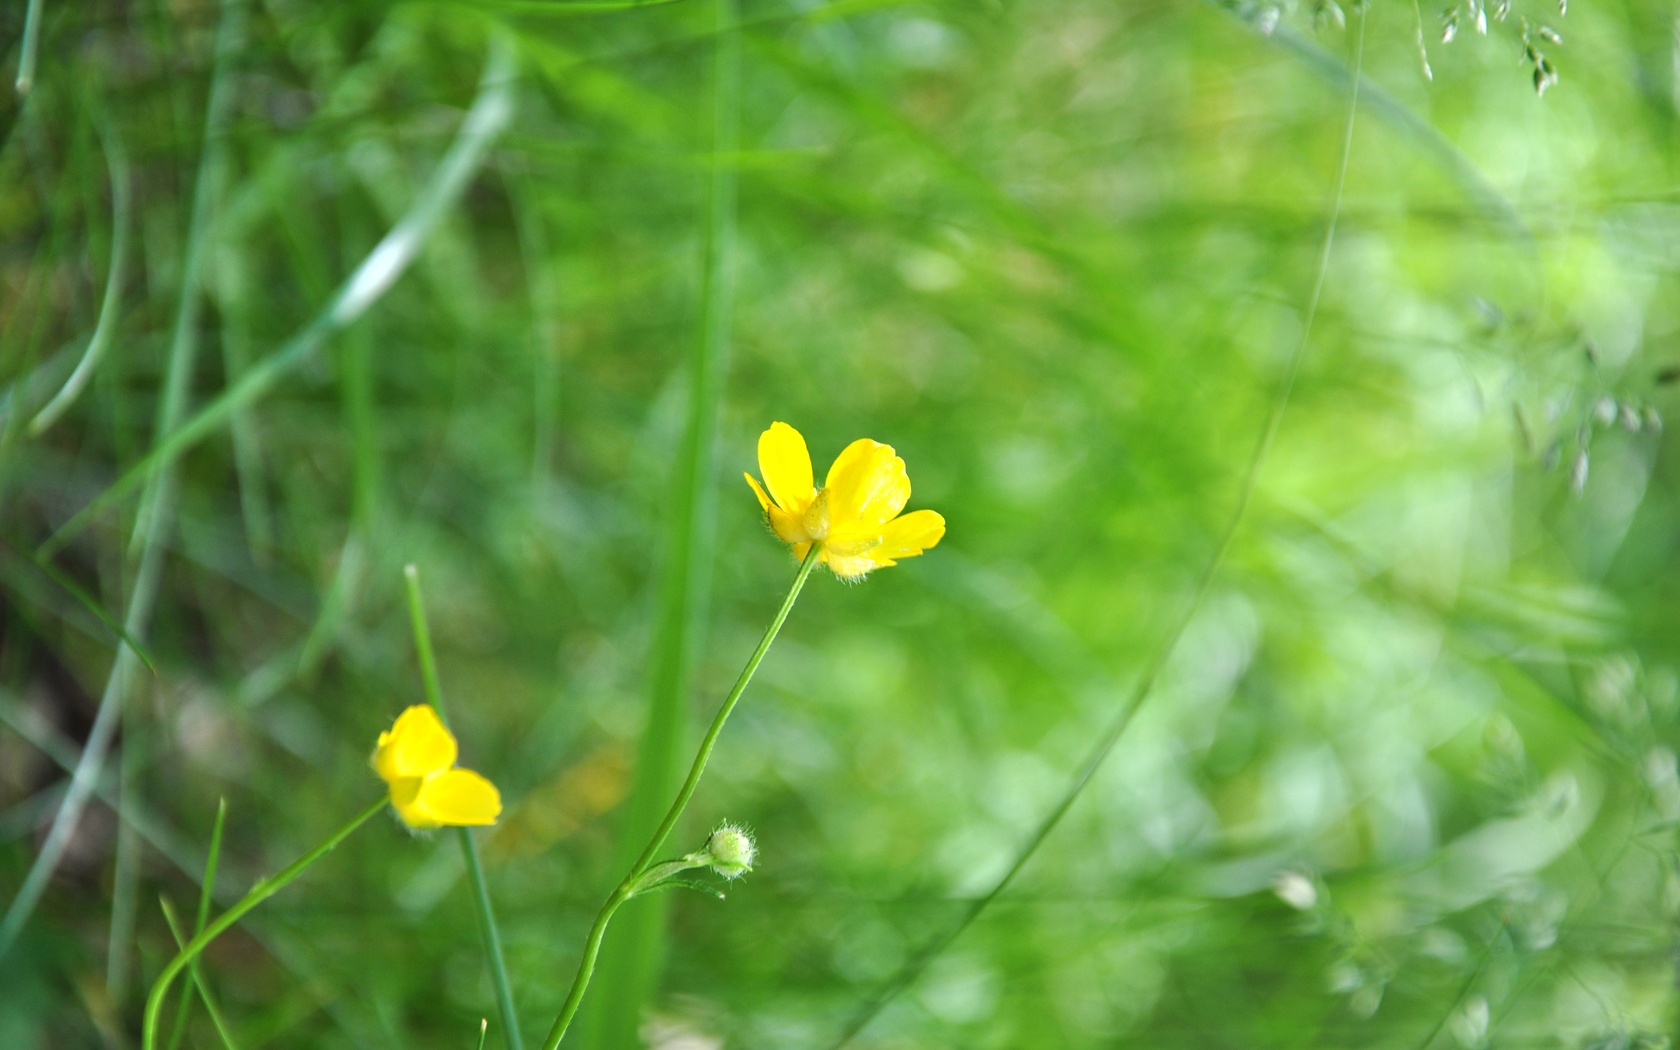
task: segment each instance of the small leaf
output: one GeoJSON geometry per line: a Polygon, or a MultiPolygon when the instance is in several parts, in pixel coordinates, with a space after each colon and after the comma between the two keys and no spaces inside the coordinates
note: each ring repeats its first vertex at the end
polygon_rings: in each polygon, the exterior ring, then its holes
{"type": "Polygon", "coordinates": [[[680,878],[668,878],[655,885],[638,892],[649,892],[671,888],[684,888],[696,891],[721,901],[726,899],[726,894],[712,886],[695,880],[680,878]]]}

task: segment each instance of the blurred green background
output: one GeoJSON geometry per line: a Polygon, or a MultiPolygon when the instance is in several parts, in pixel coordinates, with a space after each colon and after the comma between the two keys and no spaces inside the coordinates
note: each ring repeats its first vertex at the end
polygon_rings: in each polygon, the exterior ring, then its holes
{"type": "MultiPolygon", "coordinates": [[[[502,786],[508,811],[480,840],[528,1047],[538,1045],[566,991],[593,913],[638,847],[795,570],[740,477],[772,419],[803,430],[820,470],[856,436],[892,443],[949,532],[940,548],[852,586],[815,576],[735,717],[669,853],[689,851],[724,817],[756,829],[763,860],[721,900],[673,892],[625,911],[569,1047],[746,1048],[909,1047],[1667,1047],[1676,1019],[1680,492],[1669,430],[1680,370],[1679,28],[1670,4],[1287,6],[1075,0],[680,0],[666,3],[13,0],[0,14],[8,75],[35,50],[32,90],[0,97],[0,588],[0,894],[17,933],[0,960],[0,1047],[135,1046],[145,990],[174,950],[157,898],[191,915],[218,797],[230,807],[217,899],[229,904],[380,795],[366,756],[398,710],[422,699],[401,568],[419,565],[462,760],[502,786]],[[1011,883],[948,939],[1035,838],[1112,726],[1120,741],[1011,883]],[[105,697],[109,754],[83,765],[89,803],[38,866],[105,697]],[[152,665],[115,661],[123,622],[152,665]]],[[[379,819],[209,950],[204,971],[239,1047],[471,1047],[481,1016],[503,1040],[457,844],[379,819]]],[[[223,1045],[199,1008],[184,1045],[223,1045]]]]}

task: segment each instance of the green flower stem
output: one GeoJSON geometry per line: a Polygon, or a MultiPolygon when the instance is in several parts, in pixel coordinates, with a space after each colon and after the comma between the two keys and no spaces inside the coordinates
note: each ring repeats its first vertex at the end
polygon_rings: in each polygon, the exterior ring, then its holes
{"type": "Polygon", "coordinates": [[[168,990],[174,979],[198,957],[209,944],[249,912],[299,877],[303,872],[330,852],[352,833],[388,805],[389,797],[383,797],[360,813],[316,847],[273,877],[261,880],[241,899],[190,941],[163,970],[154,984],[147,1000],[143,1025],[143,1050],[156,1050],[158,1021],[168,990]]]}
{"type": "Polygon", "coordinates": [[[448,721],[444,706],[436,663],[425,612],[417,565],[411,563],[404,567],[407,601],[424,690],[428,701],[447,727],[448,721]]]}
{"type": "Polygon", "coordinates": [[[462,848],[475,905],[475,912],[484,942],[499,1013],[504,1027],[502,1039],[507,1050],[522,1050],[523,1045],[506,966],[500,933],[492,907],[479,855],[470,828],[459,826],[456,830],[462,848]]]}
{"type": "MultiPolygon", "coordinates": [[[[507,1050],[523,1050],[522,1038],[506,967],[499,928],[496,921],[476,844],[469,827],[457,827],[456,831],[465,862],[475,905],[475,913],[483,940],[503,1031],[503,1042],[507,1050]]],[[[410,564],[405,567],[408,606],[427,700],[447,726],[448,722],[425,614],[417,565],[410,564]]]]}
{"type": "Polygon", "coordinates": [[[590,930],[574,982],[558,1016],[543,1046],[543,1050],[556,1050],[579,1008],[592,975],[607,927],[614,913],[641,888],[640,882],[682,815],[698,786],[724,725],[788,617],[805,583],[818,561],[821,544],[813,544],[802,563],[785,599],[716,715],[701,743],[689,773],[665,817],[634,864],[603,905],[590,930]]]}

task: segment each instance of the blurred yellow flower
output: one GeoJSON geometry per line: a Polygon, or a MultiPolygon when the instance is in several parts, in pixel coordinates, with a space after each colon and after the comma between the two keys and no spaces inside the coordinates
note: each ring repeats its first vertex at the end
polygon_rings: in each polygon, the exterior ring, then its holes
{"type": "Polygon", "coordinates": [[[790,425],[776,421],[759,437],[758,458],[764,486],[749,474],[745,475],[776,534],[804,559],[814,541],[822,544],[818,559],[843,579],[859,579],[875,568],[894,565],[898,559],[917,556],[938,543],[946,531],[943,516],[927,509],[899,516],[912,491],[903,463],[891,446],[861,438],[845,448],[830,468],[821,489],[815,488],[811,461],[804,438],[790,425]]]}
{"type": "Polygon", "coordinates": [[[453,768],[457,757],[457,742],[430,705],[410,706],[398,717],[390,731],[381,733],[370,763],[378,774],[389,786],[391,803],[402,820],[414,829],[431,829],[443,826],[493,825],[502,809],[499,793],[491,782],[474,771],[453,768]]]}

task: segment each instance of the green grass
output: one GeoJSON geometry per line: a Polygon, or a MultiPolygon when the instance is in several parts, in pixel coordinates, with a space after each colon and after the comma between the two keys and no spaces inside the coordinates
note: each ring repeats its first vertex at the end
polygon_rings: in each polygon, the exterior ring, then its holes
{"type": "MultiPolygon", "coordinates": [[[[685,768],[695,667],[707,641],[706,622],[711,610],[715,551],[719,416],[726,395],[736,290],[736,173],[728,159],[739,151],[740,38],[735,0],[715,0],[715,36],[710,71],[710,163],[702,203],[699,302],[683,381],[688,385],[682,435],[671,476],[654,632],[651,639],[647,705],[635,762],[636,773],[619,822],[618,867],[629,870],[664,815],[685,768]]],[[[614,938],[604,946],[593,1007],[585,1016],[581,1044],[599,1049],[636,1044],[644,1005],[654,992],[664,961],[670,894],[661,894],[627,902],[614,938]]]]}
{"type": "Polygon", "coordinates": [[[465,764],[494,778],[508,807],[495,830],[416,836],[381,818],[213,942],[161,1011],[163,1046],[463,1046],[540,1036],[561,1008],[597,909],[637,857],[796,568],[739,477],[772,419],[800,428],[820,469],[856,436],[891,442],[950,533],[937,549],[851,587],[814,577],[724,733],[669,849],[680,854],[726,817],[754,828],[762,858],[722,899],[677,891],[635,901],[616,917],[570,1047],[1529,1047],[1656,1047],[1673,1034],[1680,674],[1673,415],[1679,305],[1671,10],[1530,2],[1442,44],[1442,11],[1398,2],[1328,16],[1255,4],[844,2],[142,3],[18,4],[0,15],[5,60],[33,84],[0,100],[0,909],[0,1047],[136,1045],[146,995],[178,946],[155,900],[199,901],[198,932],[377,798],[372,741],[402,707],[446,693],[465,764]],[[403,567],[423,570],[430,657],[417,656],[403,567]],[[1561,77],[1537,99],[1523,27],[1561,77]]]}

